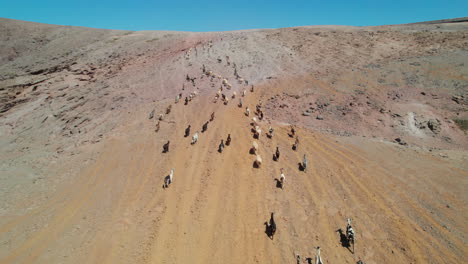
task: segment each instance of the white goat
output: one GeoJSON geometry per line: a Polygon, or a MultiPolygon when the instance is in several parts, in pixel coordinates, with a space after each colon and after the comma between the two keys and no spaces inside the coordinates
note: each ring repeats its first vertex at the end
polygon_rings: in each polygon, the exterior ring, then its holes
{"type": "Polygon", "coordinates": [[[242,96],[243,97],[247,96],[246,95],[246,89],[243,89],[242,96]]]}
{"type": "Polygon", "coordinates": [[[198,140],[198,130],[192,137],[191,145],[192,143],[192,145],[196,143],[198,140]]]}
{"type": "Polygon", "coordinates": [[[253,141],[251,150],[252,152],[252,154],[257,154],[258,149],[259,147],[257,142],[255,141],[253,141]]]}
{"type": "Polygon", "coordinates": [[[158,120],[162,121],[163,120],[164,114],[159,114],[158,120]]]}
{"type": "Polygon", "coordinates": [[[245,115],[248,116],[250,115],[250,110],[247,106],[246,108],[245,115]]]}
{"type": "Polygon", "coordinates": [[[280,171],[281,171],[280,179],[281,187],[282,188],[283,188],[285,180],[285,177],[284,172],[282,167],[280,171]]]}
{"type": "Polygon", "coordinates": [[[255,162],[254,162],[257,167],[260,168],[262,163],[262,159],[260,155],[256,155],[256,159],[255,162]]]}
{"type": "Polygon", "coordinates": [[[233,100],[236,96],[236,92],[233,92],[232,97],[233,100]]]}

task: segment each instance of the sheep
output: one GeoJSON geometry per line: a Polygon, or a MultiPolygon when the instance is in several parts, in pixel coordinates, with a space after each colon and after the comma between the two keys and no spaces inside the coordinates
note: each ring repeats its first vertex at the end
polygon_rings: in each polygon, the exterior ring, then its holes
{"type": "Polygon", "coordinates": [[[164,114],[159,114],[158,120],[162,121],[163,120],[164,114]]]}
{"type": "Polygon", "coordinates": [[[191,145],[192,143],[192,145],[196,143],[198,140],[198,130],[192,137],[191,145]]]}
{"type": "Polygon", "coordinates": [[[302,167],[304,171],[306,171],[308,163],[306,156],[306,154],[304,154],[303,158],[302,167]]]}
{"type": "Polygon", "coordinates": [[[164,182],[163,188],[168,188],[169,186],[173,181],[174,168],[172,168],[169,175],[165,177],[164,182]]]}
{"type": "Polygon", "coordinates": [[[233,92],[232,97],[233,100],[236,96],[236,92],[233,92]]]}
{"type": "Polygon", "coordinates": [[[166,114],[169,114],[171,112],[172,106],[173,105],[169,105],[166,109],[166,114]]]}
{"type": "Polygon", "coordinates": [[[185,130],[185,132],[184,137],[188,137],[190,133],[191,125],[189,125],[185,130]]]}
{"type": "Polygon", "coordinates": [[[202,129],[201,133],[202,132],[203,133],[207,130],[209,121],[207,121],[207,122],[203,124],[202,129]]]}
{"type": "Polygon", "coordinates": [[[185,97],[185,105],[187,105],[189,101],[188,97],[185,97]]]}
{"type": "Polygon", "coordinates": [[[224,105],[227,105],[229,101],[229,99],[227,97],[224,101],[224,105]]]}
{"type": "Polygon", "coordinates": [[[238,79],[238,83],[241,84],[245,83],[244,82],[244,80],[245,79],[242,78],[238,79]]]}
{"type": "Polygon", "coordinates": [[[242,93],[242,97],[245,97],[246,95],[246,89],[244,88],[242,93]]]}
{"type": "Polygon", "coordinates": [[[253,154],[257,154],[258,149],[258,145],[256,141],[253,141],[252,146],[250,150],[250,153],[253,154]]]}
{"type": "Polygon", "coordinates": [[[175,98],[175,103],[177,104],[179,101],[180,97],[178,94],[175,98]]]}
{"type": "Polygon", "coordinates": [[[169,152],[169,149],[170,141],[169,141],[163,145],[163,153],[165,153],[169,152]]]}
{"type": "Polygon", "coordinates": [[[150,112],[149,119],[152,119],[154,116],[155,110],[154,109],[150,112]]]}
{"type": "Polygon", "coordinates": [[[226,140],[226,146],[229,146],[231,142],[231,137],[229,133],[228,136],[226,140]]]}
{"type": "Polygon", "coordinates": [[[239,98],[239,102],[238,107],[241,108],[242,108],[243,104],[243,102],[242,98],[239,98]]]}
{"type": "Polygon", "coordinates": [[[262,159],[260,155],[256,155],[256,160],[254,161],[254,165],[258,168],[260,168],[262,163],[262,159]]]}
{"type": "Polygon", "coordinates": [[[224,143],[224,141],[225,140],[221,139],[221,143],[219,144],[218,151],[219,153],[223,153],[222,152],[225,146],[224,143]]]}
{"type": "Polygon", "coordinates": [[[284,185],[285,179],[284,170],[282,167],[280,170],[281,174],[280,177],[280,184],[282,190],[284,185]]]}
{"type": "Polygon", "coordinates": [[[246,108],[245,115],[248,116],[250,115],[250,110],[247,106],[246,108]]]}
{"type": "Polygon", "coordinates": [[[157,123],[155,128],[155,132],[158,132],[160,129],[160,121],[157,122],[159,123],[157,123]]]}

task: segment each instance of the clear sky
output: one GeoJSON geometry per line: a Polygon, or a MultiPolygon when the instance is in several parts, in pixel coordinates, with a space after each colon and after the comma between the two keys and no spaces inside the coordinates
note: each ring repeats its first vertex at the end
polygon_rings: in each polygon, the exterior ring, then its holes
{"type": "Polygon", "coordinates": [[[168,0],[164,1],[148,0],[135,0],[131,1],[113,0],[0,0],[0,17],[52,24],[82,26],[97,28],[133,30],[165,30],[188,31],[221,31],[262,28],[273,28],[312,25],[351,25],[355,26],[397,24],[468,16],[468,0],[340,0],[234,0],[226,1],[168,0]]]}

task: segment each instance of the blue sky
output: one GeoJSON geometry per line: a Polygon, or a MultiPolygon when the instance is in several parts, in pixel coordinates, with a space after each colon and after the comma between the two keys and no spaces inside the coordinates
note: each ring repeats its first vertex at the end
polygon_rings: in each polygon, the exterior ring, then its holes
{"type": "Polygon", "coordinates": [[[168,0],[164,1],[146,0],[125,1],[121,0],[59,0],[0,0],[0,17],[52,24],[82,26],[97,28],[133,30],[166,30],[189,31],[220,31],[261,28],[272,28],[311,25],[351,25],[355,26],[397,24],[468,16],[468,0],[392,0],[350,0],[346,1],[316,0],[295,0],[271,1],[257,0],[205,1],[182,1],[168,0]]]}

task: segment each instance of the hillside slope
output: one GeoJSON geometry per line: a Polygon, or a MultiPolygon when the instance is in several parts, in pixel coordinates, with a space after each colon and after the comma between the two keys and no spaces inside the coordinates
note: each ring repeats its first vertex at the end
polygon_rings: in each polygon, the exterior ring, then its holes
{"type": "Polygon", "coordinates": [[[0,263],[186,263],[294,263],[296,256],[314,257],[315,247],[320,246],[324,263],[355,263],[360,258],[366,263],[461,263],[466,255],[466,195],[467,157],[466,122],[468,26],[467,22],[370,27],[328,26],[212,33],[116,31],[46,25],[2,19],[0,23],[0,153],[0,263]],[[342,246],[338,229],[345,229],[346,217],[351,217],[357,235],[354,252],[342,246]],[[258,140],[253,138],[250,124],[256,104],[261,104],[265,118],[259,124],[263,132],[258,140]],[[275,211],[277,232],[272,241],[266,236],[264,224],[275,211]],[[213,111],[216,116],[194,146],[190,144],[192,134],[208,121],[213,111]],[[253,168],[255,157],[248,152],[255,139],[264,162],[260,168],[253,168]],[[294,139],[287,136],[291,124],[295,126],[300,142],[298,151],[291,150],[294,139]],[[220,86],[229,99],[235,91],[238,95],[226,105],[214,98],[220,86]],[[174,182],[167,190],[161,187],[171,168],[175,169],[174,182]],[[275,186],[282,167],[286,172],[286,184],[283,190],[275,186]],[[218,154],[218,143],[232,135],[232,144],[218,154]],[[172,104],[171,112],[163,117],[159,130],[155,132],[158,115],[172,104]],[[304,172],[298,166],[305,153],[310,167],[304,172]],[[242,109],[237,106],[242,90],[247,90],[242,109]],[[282,151],[278,162],[271,159],[277,146],[282,151]],[[194,91],[198,94],[184,106],[184,98],[194,91]],[[272,139],[264,135],[270,126],[276,130],[272,139]],[[161,153],[166,140],[171,141],[169,153],[161,153]],[[193,126],[190,137],[183,137],[187,125],[193,126]],[[243,112],[246,106],[252,111],[248,118],[243,112]],[[223,78],[233,86],[230,90],[223,84],[223,78]],[[176,104],[173,99],[180,93],[183,98],[176,104]]]}

